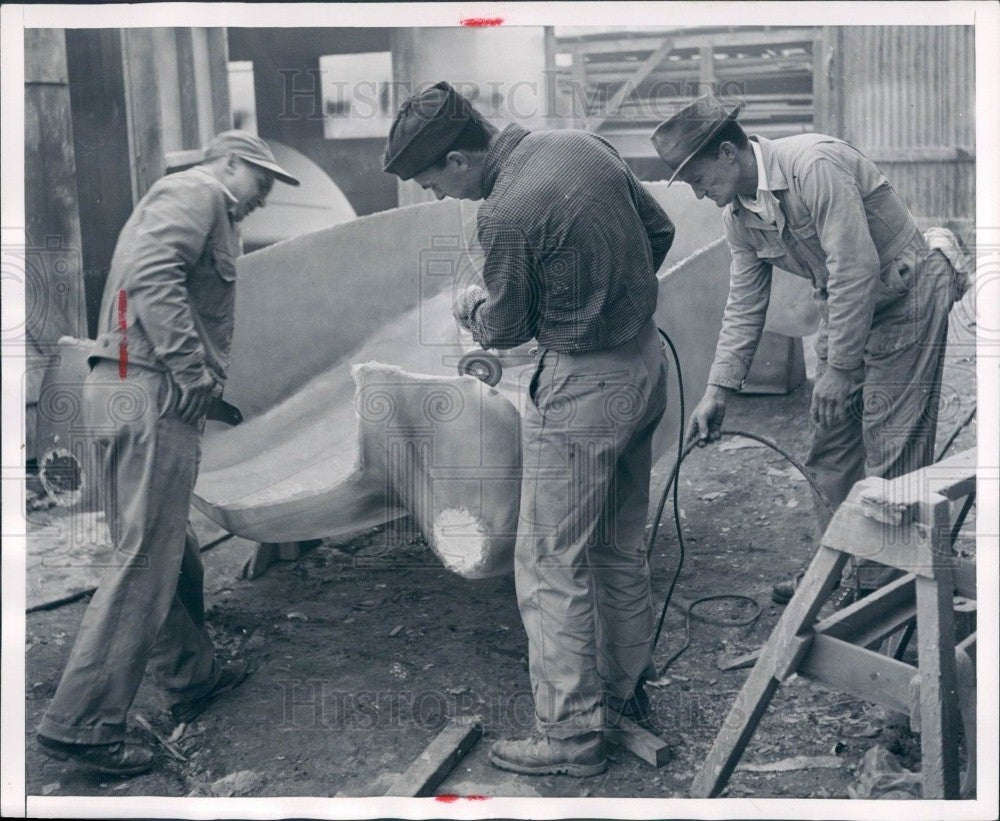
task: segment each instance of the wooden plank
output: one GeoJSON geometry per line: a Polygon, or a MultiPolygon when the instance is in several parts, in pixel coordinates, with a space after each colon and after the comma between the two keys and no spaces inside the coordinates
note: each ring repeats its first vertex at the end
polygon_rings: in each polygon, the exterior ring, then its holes
{"type": "Polygon", "coordinates": [[[960,795],[958,748],[959,725],[956,662],[954,643],[953,595],[950,579],[917,578],[918,629],[917,634],[920,677],[920,697],[921,770],[923,777],[923,798],[954,799],[960,795]]]}
{"type": "Polygon", "coordinates": [[[909,714],[910,694],[910,682],[916,671],[913,666],[843,640],[817,634],[798,669],[799,674],[833,688],[888,707],[903,714],[909,714]]]}
{"type": "Polygon", "coordinates": [[[920,501],[937,494],[951,501],[960,499],[975,491],[976,469],[976,454],[973,448],[908,474],[891,480],[869,477],[859,484],[860,505],[867,516],[878,521],[898,526],[911,521],[920,501]]]}
{"type": "Polygon", "coordinates": [[[386,796],[424,797],[432,795],[434,790],[447,776],[458,762],[474,745],[482,735],[482,723],[477,719],[462,721],[453,719],[433,740],[406,771],[401,774],[385,792],[386,796]]]}
{"type": "Polygon", "coordinates": [[[699,52],[699,92],[704,93],[715,90],[715,83],[714,50],[712,44],[705,44],[700,47],[699,52]]]}
{"type": "Polygon", "coordinates": [[[655,767],[662,767],[669,761],[671,757],[668,745],[664,740],[627,718],[623,716],[615,720],[611,720],[604,734],[607,740],[627,750],[641,759],[655,767]]]}
{"type": "Polygon", "coordinates": [[[206,29],[209,57],[209,67],[213,117],[211,127],[215,134],[232,128],[228,80],[228,41],[225,27],[212,27],[206,29]]]}
{"type": "Polygon", "coordinates": [[[154,41],[153,30],[148,28],[134,28],[121,30],[122,59],[131,172],[133,203],[137,203],[156,180],[163,176],[165,165],[162,143],[160,102],[156,61],[149,58],[154,52],[154,41]]]}
{"type": "Polygon", "coordinates": [[[868,646],[898,629],[915,615],[915,578],[911,573],[891,582],[870,595],[838,611],[815,626],[815,632],[833,637],[852,641],[862,646],[868,646]]]}
{"type": "Polygon", "coordinates": [[[721,670],[725,671],[748,668],[753,666],[759,658],[762,651],[762,647],[747,653],[730,658],[723,658],[717,663],[717,667],[721,670]]]}
{"type": "Polygon", "coordinates": [[[694,779],[690,790],[692,797],[713,798],[723,789],[740,757],[750,740],[778,685],[776,672],[789,667],[789,653],[801,652],[804,642],[800,641],[803,631],[809,631],[848,558],[847,554],[820,546],[764,648],[758,661],[734,702],[701,768],[694,779]]]}
{"type": "MultiPolygon", "coordinates": [[[[864,559],[868,559],[918,575],[933,578],[938,566],[945,559],[935,559],[932,552],[933,534],[915,522],[897,527],[867,516],[859,501],[862,495],[869,491],[872,486],[870,479],[865,479],[855,485],[846,501],[842,503],[823,535],[820,543],[824,545],[864,559]]],[[[942,503],[948,504],[944,497],[938,497],[942,503]]]]}
{"type": "Polygon", "coordinates": [[[195,71],[196,71],[192,28],[178,26],[175,30],[176,56],[178,73],[179,101],[179,114],[183,150],[198,149],[201,145],[195,71]]]}
{"type": "Polygon", "coordinates": [[[974,163],[976,158],[975,148],[967,146],[893,147],[889,146],[870,148],[867,153],[870,159],[877,163],[952,163],[956,162],[967,163],[974,163]]]}
{"type": "Polygon", "coordinates": [[[673,48],[673,40],[669,37],[665,37],[658,47],[651,53],[629,78],[625,79],[621,86],[617,89],[605,108],[604,113],[590,120],[587,126],[588,130],[595,131],[611,116],[616,113],[623,102],[630,94],[634,93],[637,88],[662,61],[673,48]]]}
{"type": "MultiPolygon", "coordinates": [[[[763,30],[743,29],[720,32],[674,35],[676,49],[697,49],[703,45],[728,46],[785,46],[811,43],[817,31],[812,27],[788,28],[783,27],[763,30]]],[[[556,51],[578,54],[597,54],[618,51],[632,52],[655,48],[663,34],[642,34],[633,36],[607,36],[561,37],[556,40],[556,51]]]]}

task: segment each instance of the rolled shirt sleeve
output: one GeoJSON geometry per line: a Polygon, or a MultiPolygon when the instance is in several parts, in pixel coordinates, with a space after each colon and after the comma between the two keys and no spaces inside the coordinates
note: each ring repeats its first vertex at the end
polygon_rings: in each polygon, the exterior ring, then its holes
{"type": "Polygon", "coordinates": [[[523,232],[518,227],[488,218],[480,223],[479,236],[485,257],[482,275],[489,295],[472,309],[469,319],[469,327],[475,340],[484,348],[512,348],[533,338],[537,332],[540,313],[541,287],[533,253],[523,232]]]}
{"type": "Polygon", "coordinates": [[[880,271],[879,255],[870,232],[862,197],[853,176],[827,158],[813,160],[801,177],[801,195],[815,222],[817,237],[825,255],[828,274],[827,289],[827,362],[838,369],[853,370],[862,364],[864,347],[871,326],[880,271]]]}
{"type": "Polygon", "coordinates": [[[182,196],[166,186],[147,205],[135,230],[135,239],[131,247],[132,258],[124,285],[130,309],[144,330],[158,358],[166,366],[178,387],[186,387],[203,381],[209,374],[204,346],[197,331],[186,285],[187,273],[201,256],[216,218],[216,203],[212,193],[207,187],[193,196],[190,188],[182,196]]]}
{"type": "Polygon", "coordinates": [[[730,276],[730,288],[713,364],[707,382],[711,384],[734,390],[741,388],[761,338],[769,302],[772,273],[772,264],[757,257],[756,251],[741,235],[734,217],[727,212],[725,220],[726,234],[732,256],[730,276]]]}

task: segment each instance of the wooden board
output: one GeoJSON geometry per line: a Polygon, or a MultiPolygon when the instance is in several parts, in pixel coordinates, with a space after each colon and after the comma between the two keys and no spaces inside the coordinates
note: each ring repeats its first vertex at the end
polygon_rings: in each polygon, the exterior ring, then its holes
{"type": "Polygon", "coordinates": [[[386,791],[386,796],[422,797],[432,795],[434,790],[447,776],[459,761],[474,745],[482,735],[482,723],[477,719],[466,721],[452,720],[434,739],[406,771],[401,774],[386,791]]]}
{"type": "Polygon", "coordinates": [[[670,759],[669,747],[665,741],[624,716],[611,723],[605,732],[607,740],[627,750],[654,767],[660,767],[666,764],[670,759]]]}

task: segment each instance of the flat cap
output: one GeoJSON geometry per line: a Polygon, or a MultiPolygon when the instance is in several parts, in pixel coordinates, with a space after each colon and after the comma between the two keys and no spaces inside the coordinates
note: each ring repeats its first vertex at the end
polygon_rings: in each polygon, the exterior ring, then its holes
{"type": "Polygon", "coordinates": [[[207,161],[226,156],[232,153],[247,162],[262,168],[272,173],[276,179],[292,186],[300,186],[300,181],[278,164],[272,151],[264,140],[247,132],[239,130],[230,130],[216,135],[204,149],[204,160],[207,161]]]}
{"type": "Polygon", "coordinates": [[[403,180],[408,180],[431,165],[446,153],[455,142],[473,116],[472,104],[446,81],[441,81],[428,89],[415,93],[402,103],[391,126],[383,159],[383,171],[397,175],[403,180]]]}
{"type": "Polygon", "coordinates": [[[736,119],[743,106],[741,101],[730,110],[710,92],[686,105],[658,126],[651,137],[654,148],[669,168],[671,175],[668,182],[672,182],[683,167],[690,160],[729,122],[736,119]]]}

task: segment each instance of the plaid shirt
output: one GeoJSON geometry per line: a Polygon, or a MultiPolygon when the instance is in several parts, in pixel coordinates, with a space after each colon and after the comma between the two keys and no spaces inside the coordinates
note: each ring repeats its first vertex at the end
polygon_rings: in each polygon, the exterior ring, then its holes
{"type": "Polygon", "coordinates": [[[536,337],[540,345],[564,353],[587,353],[613,348],[634,338],[655,311],[658,291],[656,273],[672,243],[675,229],[669,218],[609,144],[592,133],[570,130],[531,133],[516,124],[506,127],[486,156],[483,173],[484,201],[478,212],[478,236],[485,255],[483,277],[489,295],[473,309],[469,322],[474,337],[484,348],[510,348],[536,337]]]}

